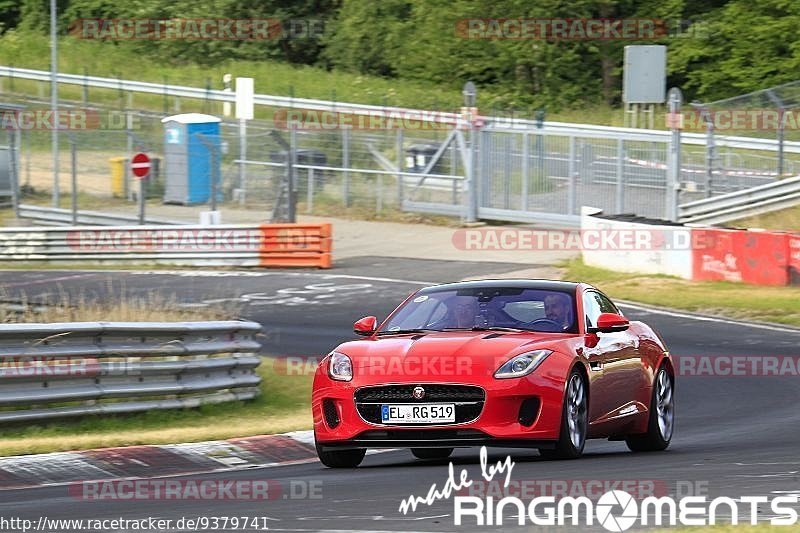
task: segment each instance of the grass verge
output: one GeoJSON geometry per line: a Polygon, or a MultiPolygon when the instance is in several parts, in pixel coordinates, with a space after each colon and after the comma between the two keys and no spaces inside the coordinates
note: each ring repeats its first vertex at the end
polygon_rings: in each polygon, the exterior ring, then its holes
{"type": "Polygon", "coordinates": [[[166,411],[156,411],[127,415],[84,417],[77,419],[4,428],[0,440],[0,455],[4,456],[107,447],[214,440],[252,435],[277,433],[311,428],[310,397],[312,376],[290,376],[277,374],[268,358],[257,369],[262,378],[261,387],[262,394],[254,400],[204,406],[194,409],[166,411]]]}
{"type": "Polygon", "coordinates": [[[800,326],[800,287],[767,287],[728,282],[695,282],[668,276],[644,275],[617,272],[585,265],[579,258],[561,265],[565,270],[563,279],[586,281],[596,286],[613,298],[672,308],[745,320],[753,320],[800,326]]]}
{"type": "Polygon", "coordinates": [[[730,222],[724,225],[729,226],[747,228],[759,228],[778,231],[796,231],[800,232],[800,206],[796,206],[791,208],[751,217],[730,222]]]}

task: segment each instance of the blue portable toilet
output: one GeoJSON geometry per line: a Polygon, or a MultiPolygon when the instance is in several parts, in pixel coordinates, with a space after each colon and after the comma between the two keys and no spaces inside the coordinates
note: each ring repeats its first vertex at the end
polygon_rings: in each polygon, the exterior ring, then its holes
{"type": "Polygon", "coordinates": [[[212,179],[216,180],[217,199],[222,200],[221,179],[221,164],[220,119],[214,116],[197,113],[186,113],[163,118],[164,130],[165,186],[164,203],[172,203],[185,205],[206,203],[210,200],[212,179]]]}

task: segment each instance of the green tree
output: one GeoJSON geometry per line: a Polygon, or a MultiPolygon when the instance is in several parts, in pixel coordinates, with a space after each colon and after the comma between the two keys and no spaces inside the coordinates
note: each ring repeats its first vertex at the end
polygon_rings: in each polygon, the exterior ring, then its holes
{"type": "Polygon", "coordinates": [[[670,43],[670,70],[674,81],[693,97],[706,101],[729,97],[796,80],[800,71],[800,41],[797,36],[800,25],[800,3],[793,0],[735,0],[708,13],[705,21],[701,21],[682,38],[672,39],[670,43]]]}

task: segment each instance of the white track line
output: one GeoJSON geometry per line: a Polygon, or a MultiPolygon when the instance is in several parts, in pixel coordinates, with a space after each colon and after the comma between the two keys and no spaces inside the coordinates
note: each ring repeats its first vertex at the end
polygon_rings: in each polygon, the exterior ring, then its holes
{"type": "Polygon", "coordinates": [[[678,318],[684,318],[696,320],[728,324],[758,329],[788,333],[800,334],[800,329],[791,326],[754,322],[749,322],[715,316],[705,315],[697,313],[682,312],[670,309],[638,304],[622,300],[615,300],[621,307],[678,318]]]}

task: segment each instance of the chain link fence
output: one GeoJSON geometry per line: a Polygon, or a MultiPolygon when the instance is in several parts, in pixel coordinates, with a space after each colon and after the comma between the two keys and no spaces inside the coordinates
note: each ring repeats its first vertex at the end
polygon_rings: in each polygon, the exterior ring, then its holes
{"type": "Polygon", "coordinates": [[[706,103],[694,102],[687,123],[690,131],[704,131],[707,136],[703,181],[706,185],[707,197],[717,193],[731,192],[745,188],[770,183],[777,179],[798,175],[800,171],[800,154],[785,150],[787,141],[800,141],[800,80],[727,99],[706,103]],[[778,147],[775,152],[767,154],[746,150],[730,148],[725,136],[758,137],[776,139],[778,147]]]}
{"type": "MultiPolygon", "coordinates": [[[[630,132],[576,134],[544,127],[509,127],[500,121],[475,128],[438,125],[428,128],[412,125],[405,127],[287,127],[285,122],[262,119],[241,122],[223,118],[218,137],[205,139],[208,146],[207,207],[251,210],[258,219],[286,220],[294,215],[392,217],[411,212],[476,218],[527,222],[552,221],[559,217],[577,217],[583,204],[599,207],[610,213],[629,213],[656,218],[665,218],[668,141],[642,141],[630,132]],[[470,174],[473,169],[475,191],[470,191],[470,174]]],[[[154,162],[144,193],[151,204],[162,203],[171,180],[165,159],[164,113],[89,107],[80,102],[63,102],[63,107],[88,117],[86,127],[64,127],[60,136],[58,181],[61,207],[68,207],[73,190],[82,207],[94,209],[110,206],[135,213],[138,185],[131,174],[129,160],[135,152],[146,151],[154,162]]],[[[681,157],[679,204],[774,181],[778,174],[776,157],[783,156],[783,176],[800,171],[799,155],[727,147],[710,136],[710,145],[684,144],[681,157]]],[[[19,128],[16,164],[22,202],[49,204],[54,186],[50,130],[46,127],[19,128]]],[[[215,112],[216,106],[197,103],[175,105],[180,111],[215,112]]],[[[45,109],[39,101],[16,98],[30,109],[45,109]]]]}

